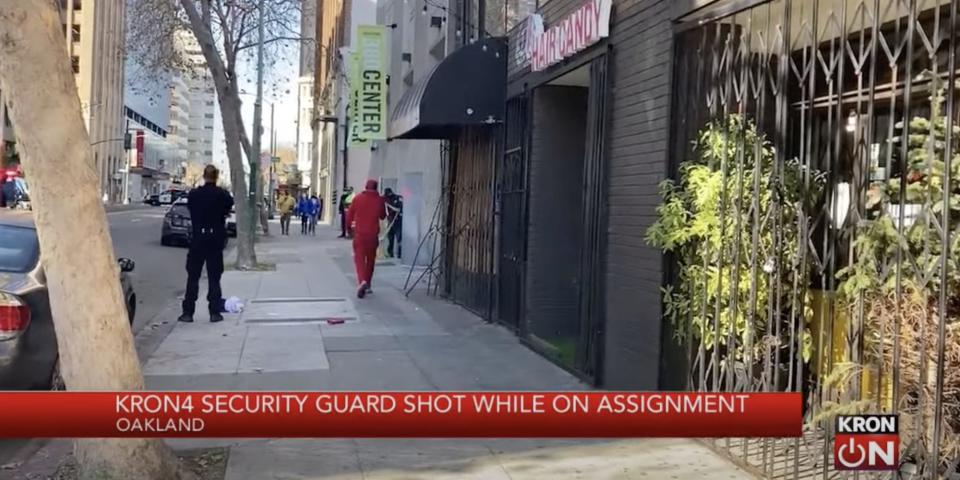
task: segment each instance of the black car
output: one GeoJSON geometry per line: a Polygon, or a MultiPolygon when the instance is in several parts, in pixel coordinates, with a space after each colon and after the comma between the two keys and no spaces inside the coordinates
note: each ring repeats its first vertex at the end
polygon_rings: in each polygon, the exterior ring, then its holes
{"type": "Polygon", "coordinates": [[[178,245],[184,246],[189,244],[192,232],[192,227],[189,210],[187,206],[187,198],[183,197],[176,201],[167,212],[164,218],[161,234],[161,244],[165,246],[178,245]]]}
{"type": "MultiPolygon", "coordinates": [[[[175,202],[167,212],[164,218],[161,234],[161,244],[165,246],[179,245],[184,246],[189,245],[192,234],[192,227],[188,205],[188,197],[182,197],[175,202]]],[[[228,237],[237,237],[237,230],[235,210],[232,210],[230,215],[226,220],[226,230],[228,237]]]]}
{"type": "Polygon", "coordinates": [[[160,206],[159,194],[148,194],[144,196],[143,203],[154,206],[160,206]]]}
{"type": "MultiPolygon", "coordinates": [[[[30,212],[18,211],[0,211],[0,390],[48,389],[57,377],[58,349],[45,276],[41,265],[38,238],[30,212]]],[[[127,308],[128,318],[132,326],[136,308],[136,296],[128,273],[134,269],[134,261],[122,258],[118,260],[120,267],[120,280],[127,308]]]]}

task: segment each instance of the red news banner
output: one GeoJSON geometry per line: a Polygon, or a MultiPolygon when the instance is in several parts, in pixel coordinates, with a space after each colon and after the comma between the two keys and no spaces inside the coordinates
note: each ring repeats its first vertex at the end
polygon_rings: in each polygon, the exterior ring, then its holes
{"type": "Polygon", "coordinates": [[[0,393],[0,438],[153,437],[430,437],[434,438],[499,437],[794,437],[801,436],[801,395],[791,393],[490,392],[35,392],[0,393]]]}

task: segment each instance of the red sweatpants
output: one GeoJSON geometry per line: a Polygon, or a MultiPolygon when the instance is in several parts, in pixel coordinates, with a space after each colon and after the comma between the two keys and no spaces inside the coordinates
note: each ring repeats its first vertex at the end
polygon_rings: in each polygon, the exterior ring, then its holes
{"type": "Polygon", "coordinates": [[[359,284],[365,281],[371,285],[377,255],[377,251],[379,240],[377,235],[363,235],[354,233],[353,242],[353,252],[356,272],[359,284]]]}

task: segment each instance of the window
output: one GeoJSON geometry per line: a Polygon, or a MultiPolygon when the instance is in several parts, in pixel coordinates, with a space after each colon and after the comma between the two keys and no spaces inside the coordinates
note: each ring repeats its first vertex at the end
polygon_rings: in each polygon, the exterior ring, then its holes
{"type": "Polygon", "coordinates": [[[72,59],[72,67],[73,71],[75,74],[79,74],[80,70],[80,60],[78,56],[73,56],[72,59]]]}
{"type": "Polygon", "coordinates": [[[208,101],[204,103],[207,105],[205,106],[214,106],[214,101],[208,101]]]}
{"type": "Polygon", "coordinates": [[[81,10],[81,0],[73,0],[73,7],[75,11],[77,11],[81,10]]]}
{"type": "Polygon", "coordinates": [[[205,150],[204,153],[206,155],[212,155],[212,151],[208,150],[205,150]]]}
{"type": "Polygon", "coordinates": [[[5,272],[23,273],[32,269],[37,264],[39,253],[39,245],[35,230],[30,228],[7,226],[0,226],[0,271],[5,272]]]}
{"type": "Polygon", "coordinates": [[[72,38],[73,42],[80,42],[81,38],[81,29],[80,25],[76,24],[72,24],[72,38]]]}
{"type": "Polygon", "coordinates": [[[205,118],[209,119],[213,119],[214,118],[214,114],[204,114],[205,118]]]}

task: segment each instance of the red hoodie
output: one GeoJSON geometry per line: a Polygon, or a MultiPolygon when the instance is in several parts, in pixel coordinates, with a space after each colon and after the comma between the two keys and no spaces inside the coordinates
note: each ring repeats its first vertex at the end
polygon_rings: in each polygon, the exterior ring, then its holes
{"type": "Polygon", "coordinates": [[[353,234],[359,236],[378,236],[380,231],[380,221],[386,217],[386,209],[385,202],[375,188],[365,190],[354,198],[347,212],[346,219],[348,226],[352,226],[353,234]]]}

